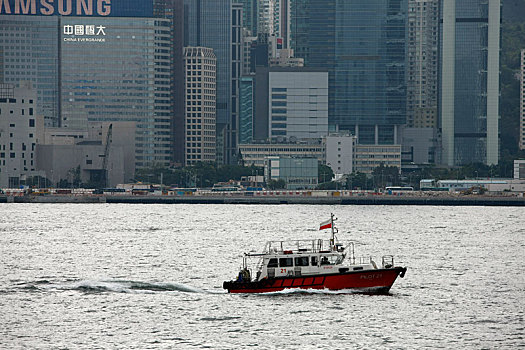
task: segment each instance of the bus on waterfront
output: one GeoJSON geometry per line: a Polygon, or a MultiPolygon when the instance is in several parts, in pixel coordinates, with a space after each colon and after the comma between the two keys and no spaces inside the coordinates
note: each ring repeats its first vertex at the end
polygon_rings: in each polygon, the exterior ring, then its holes
{"type": "Polygon", "coordinates": [[[405,192],[410,192],[414,191],[414,188],[410,186],[389,186],[385,188],[385,192],[388,194],[393,194],[405,192]]]}

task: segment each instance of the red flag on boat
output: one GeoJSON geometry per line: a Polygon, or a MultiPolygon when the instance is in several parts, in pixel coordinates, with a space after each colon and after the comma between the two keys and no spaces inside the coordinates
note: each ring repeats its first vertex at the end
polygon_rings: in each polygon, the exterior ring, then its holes
{"type": "Polygon", "coordinates": [[[327,220],[327,221],[321,223],[320,226],[319,230],[322,230],[327,229],[332,227],[332,222],[331,220],[327,220]]]}

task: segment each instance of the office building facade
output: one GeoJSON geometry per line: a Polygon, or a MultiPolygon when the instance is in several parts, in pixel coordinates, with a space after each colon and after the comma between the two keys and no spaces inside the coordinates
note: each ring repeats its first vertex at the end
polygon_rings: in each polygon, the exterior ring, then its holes
{"type": "Polygon", "coordinates": [[[333,134],[328,135],[323,138],[323,142],[325,146],[325,153],[326,165],[329,166],[336,175],[349,174],[353,172],[354,149],[356,145],[356,137],[349,134],[331,133],[333,134]]]}
{"type": "Polygon", "coordinates": [[[258,28],[257,33],[263,33],[273,35],[274,33],[275,26],[274,26],[275,0],[257,0],[258,4],[258,10],[257,8],[258,16],[258,28]]]}
{"type": "Polygon", "coordinates": [[[436,129],[438,125],[438,46],[439,20],[439,0],[408,0],[408,9],[407,74],[407,128],[431,128],[436,129]]]}
{"type": "Polygon", "coordinates": [[[284,180],[286,184],[286,189],[292,190],[309,189],[315,189],[318,184],[318,160],[314,158],[293,158],[276,156],[266,157],[264,170],[265,172],[265,180],[267,183],[273,180],[284,180]]]}
{"type": "Polygon", "coordinates": [[[487,164],[497,164],[499,159],[499,70],[501,5],[499,0],[478,1],[474,0],[451,0],[441,2],[440,35],[440,60],[439,65],[440,83],[439,99],[442,152],[441,162],[449,166],[480,162],[487,164]]]}
{"type": "Polygon", "coordinates": [[[339,0],[296,0],[291,3],[291,45],[296,57],[304,58],[306,67],[325,68],[329,73],[329,122],[332,129],[348,130],[357,137],[360,144],[397,144],[399,126],[406,123],[406,88],[405,77],[407,0],[357,0],[353,1],[339,0]]]}
{"type": "Polygon", "coordinates": [[[241,144],[239,147],[239,152],[241,153],[245,166],[249,166],[253,165],[258,166],[264,166],[265,158],[269,156],[277,156],[297,158],[307,158],[312,157],[316,158],[319,162],[324,163],[325,159],[325,146],[318,140],[314,141],[307,141],[291,143],[261,143],[241,144]]]}
{"type": "Polygon", "coordinates": [[[320,138],[327,135],[328,131],[328,73],[296,69],[285,69],[271,68],[268,74],[268,119],[268,134],[270,139],[286,139],[295,140],[299,139],[320,138]]]}
{"type": "Polygon", "coordinates": [[[185,97],[184,74],[183,59],[184,37],[184,0],[153,0],[154,8],[153,16],[171,20],[171,52],[172,96],[171,102],[173,115],[172,122],[172,161],[174,166],[181,166],[185,160],[184,156],[185,140],[184,130],[185,120],[185,97]]]}
{"type": "Polygon", "coordinates": [[[356,144],[354,151],[354,157],[353,170],[356,172],[361,172],[367,174],[373,174],[374,169],[382,165],[392,167],[392,166],[396,167],[401,171],[401,145],[362,145],[356,144]]]}
{"type": "Polygon", "coordinates": [[[62,17],[60,23],[61,50],[60,54],[61,68],[60,76],[61,114],[61,126],[75,129],[87,127],[92,122],[132,121],[136,123],[136,167],[142,167],[157,164],[168,166],[171,161],[171,39],[171,25],[169,20],[157,18],[102,18],[62,17]],[[84,35],[74,31],[83,27],[84,35]]]}
{"type": "Polygon", "coordinates": [[[248,34],[250,36],[257,36],[258,10],[258,0],[239,0],[235,2],[241,4],[242,4],[242,9],[243,27],[249,31],[248,34]]]}
{"type": "Polygon", "coordinates": [[[19,87],[9,84],[0,84],[0,188],[17,188],[21,185],[27,177],[36,176],[36,155],[35,150],[38,139],[38,134],[43,128],[43,120],[37,113],[37,94],[30,82],[22,82],[19,87]]]}
{"type": "Polygon", "coordinates": [[[75,2],[66,2],[61,7],[56,3],[50,6],[21,7],[17,14],[18,1],[9,1],[10,7],[3,6],[0,12],[0,46],[3,57],[1,69],[4,82],[15,83],[21,80],[28,80],[34,83],[38,92],[37,103],[38,113],[44,115],[46,127],[86,128],[90,123],[127,121],[137,124],[133,142],[136,146],[135,166],[142,167],[156,163],[166,165],[171,163],[172,117],[173,113],[172,84],[174,78],[172,74],[172,20],[154,17],[153,1],[130,0],[114,0],[99,7],[95,1],[75,2]]]}
{"type": "Polygon", "coordinates": [[[184,0],[185,46],[212,48],[217,58],[217,162],[222,163],[235,163],[237,154],[238,107],[238,86],[237,81],[241,74],[242,56],[241,42],[242,38],[242,5],[232,6],[231,0],[184,0]]]}
{"type": "Polygon", "coordinates": [[[51,127],[60,125],[59,70],[59,62],[58,55],[59,51],[58,28],[59,17],[53,16],[42,16],[4,15],[0,14],[0,83],[17,85],[21,81],[28,81],[32,82],[37,93],[37,98],[35,102],[37,114],[42,115],[46,126],[51,127]]]}
{"type": "Polygon", "coordinates": [[[201,162],[215,162],[216,158],[216,65],[217,59],[212,49],[200,47],[186,47],[184,50],[185,72],[186,92],[185,102],[186,110],[185,133],[185,165],[191,165],[201,162]]]}
{"type": "Polygon", "coordinates": [[[240,78],[239,97],[239,144],[245,144],[253,142],[253,124],[255,112],[255,81],[254,76],[243,76],[240,78]]]}
{"type": "Polygon", "coordinates": [[[521,54],[520,83],[520,132],[519,138],[520,142],[520,149],[525,151],[525,49],[521,50],[521,54]]]}

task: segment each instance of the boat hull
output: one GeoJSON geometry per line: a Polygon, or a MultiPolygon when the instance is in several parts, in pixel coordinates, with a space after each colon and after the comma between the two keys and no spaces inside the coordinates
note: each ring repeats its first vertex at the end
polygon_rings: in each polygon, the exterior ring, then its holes
{"type": "Polygon", "coordinates": [[[324,289],[333,290],[354,289],[362,292],[378,294],[387,294],[398,276],[403,277],[407,268],[399,267],[393,267],[394,268],[342,272],[342,273],[316,275],[314,276],[291,276],[271,278],[253,282],[248,282],[228,281],[223,283],[223,288],[228,290],[229,293],[259,293],[276,292],[288,289],[324,289]]]}

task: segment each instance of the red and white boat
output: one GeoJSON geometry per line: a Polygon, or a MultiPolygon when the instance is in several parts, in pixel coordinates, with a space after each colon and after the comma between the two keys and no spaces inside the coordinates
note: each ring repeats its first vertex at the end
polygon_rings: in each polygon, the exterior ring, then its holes
{"type": "Polygon", "coordinates": [[[338,231],[334,226],[335,216],[331,213],[331,219],[321,224],[320,229],[331,228],[331,239],[326,241],[321,239],[290,241],[268,241],[260,254],[244,254],[243,265],[236,280],[223,282],[223,288],[232,293],[260,293],[281,291],[285,289],[297,289],[355,290],[360,292],[384,294],[388,292],[399,275],[402,279],[407,271],[406,267],[394,266],[394,257],[390,255],[383,255],[380,266],[370,257],[356,259],[353,242],[346,245],[338,242],[335,235],[338,231]],[[254,270],[248,266],[248,261],[252,258],[257,258],[258,262],[254,270]],[[257,272],[252,279],[252,270],[257,272]]]}

